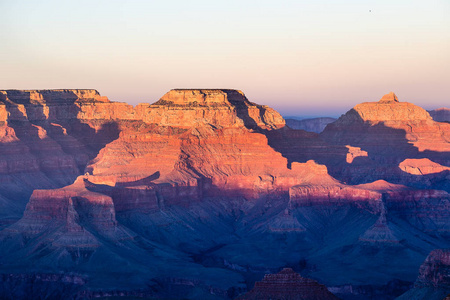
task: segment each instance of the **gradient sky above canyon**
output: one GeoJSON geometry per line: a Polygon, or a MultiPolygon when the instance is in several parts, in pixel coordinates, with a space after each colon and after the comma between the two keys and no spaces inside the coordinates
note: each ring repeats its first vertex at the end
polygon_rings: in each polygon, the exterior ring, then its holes
{"type": "Polygon", "coordinates": [[[243,90],[251,101],[272,106],[285,115],[313,116],[324,115],[337,116],[361,101],[375,101],[388,91],[395,91],[401,101],[409,101],[429,109],[450,105],[450,0],[344,1],[114,1],[40,1],[0,0],[0,89],[95,88],[112,100],[135,104],[139,102],[154,102],[171,88],[234,88],[243,90]]]}

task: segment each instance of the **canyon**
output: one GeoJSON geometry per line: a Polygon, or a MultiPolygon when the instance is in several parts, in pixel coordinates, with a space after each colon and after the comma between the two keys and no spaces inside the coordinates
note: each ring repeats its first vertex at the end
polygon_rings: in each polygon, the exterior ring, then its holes
{"type": "Polygon", "coordinates": [[[152,104],[132,105],[111,101],[94,90],[0,90],[0,298],[26,299],[28,293],[76,299],[100,297],[126,297],[209,299],[255,299],[244,295],[261,294],[264,300],[287,284],[318,297],[310,299],[394,299],[437,280],[447,286],[448,268],[440,268],[441,275],[435,280],[430,269],[440,261],[448,265],[444,251],[450,247],[450,123],[434,121],[426,110],[407,102],[400,102],[393,92],[376,101],[360,103],[318,133],[289,127],[281,115],[270,107],[250,102],[242,91],[221,89],[173,89],[152,104]]]}
{"type": "Polygon", "coordinates": [[[324,130],[327,125],[337,120],[335,118],[327,117],[319,117],[321,118],[302,119],[298,120],[293,118],[286,118],[286,125],[293,129],[299,129],[311,132],[320,133],[324,130]]]}

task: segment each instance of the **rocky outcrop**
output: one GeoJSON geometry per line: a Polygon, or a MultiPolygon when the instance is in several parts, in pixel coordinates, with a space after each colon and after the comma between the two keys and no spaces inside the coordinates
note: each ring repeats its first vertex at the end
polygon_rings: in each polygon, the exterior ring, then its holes
{"type": "Polygon", "coordinates": [[[266,299],[306,300],[339,299],[328,291],[325,286],[312,279],[302,277],[300,274],[296,273],[290,268],[285,268],[278,273],[265,275],[262,281],[256,282],[254,288],[246,294],[236,298],[240,300],[261,299],[261,300],[266,299]]]}
{"type": "Polygon", "coordinates": [[[386,217],[386,214],[383,210],[375,224],[365,231],[363,235],[360,236],[359,240],[364,242],[375,243],[399,243],[400,241],[395,235],[389,227],[386,217]]]}
{"type": "Polygon", "coordinates": [[[250,128],[275,129],[285,126],[285,121],[278,112],[267,106],[259,105],[249,102],[242,91],[219,89],[201,89],[197,90],[193,89],[174,89],[165,94],[160,100],[151,105],[141,105],[137,107],[138,112],[143,112],[143,121],[147,123],[153,123],[162,126],[169,126],[185,128],[195,127],[197,123],[225,127],[240,127],[244,125],[250,128]]]}
{"type": "Polygon", "coordinates": [[[357,105],[336,121],[328,125],[319,136],[324,142],[313,157],[320,163],[327,165],[331,174],[339,179],[353,184],[373,181],[381,179],[391,182],[415,186],[421,188],[429,188],[448,189],[444,182],[448,173],[442,172],[438,173],[430,170],[436,170],[436,164],[442,165],[444,171],[450,164],[449,156],[450,148],[449,124],[433,121],[430,115],[423,109],[408,102],[399,102],[397,97],[393,94],[387,94],[379,102],[367,102],[357,105]],[[425,169],[425,174],[421,173],[419,177],[410,175],[419,175],[408,166],[412,163],[416,164],[420,161],[420,169],[425,169]]]}
{"type": "Polygon", "coordinates": [[[350,164],[352,163],[355,158],[360,157],[367,157],[368,155],[367,151],[361,150],[361,148],[359,147],[354,147],[347,145],[346,144],[346,148],[348,148],[348,152],[346,158],[346,162],[350,164]]]}
{"type": "Polygon", "coordinates": [[[439,249],[431,252],[425,261],[422,265],[419,270],[419,275],[416,284],[418,286],[426,286],[441,287],[445,288],[450,289],[450,249],[439,249]]]}
{"type": "Polygon", "coordinates": [[[299,129],[311,132],[320,133],[323,131],[328,124],[333,122],[337,120],[335,118],[325,117],[321,117],[319,118],[303,119],[301,120],[286,118],[286,125],[293,129],[299,129]]]}
{"type": "Polygon", "coordinates": [[[439,164],[434,162],[427,158],[420,159],[406,159],[399,164],[399,168],[403,171],[410,174],[415,175],[426,175],[439,173],[443,172],[450,171],[450,167],[443,166],[439,164]]]}
{"type": "Polygon", "coordinates": [[[402,190],[407,188],[403,186],[398,186],[392,185],[386,182],[374,182],[373,184],[367,185],[352,186],[341,183],[330,177],[328,179],[318,182],[315,180],[307,181],[299,185],[291,187],[289,191],[290,203],[289,201],[291,207],[301,206],[322,205],[328,206],[343,205],[354,205],[360,207],[364,207],[376,213],[380,213],[383,209],[383,193],[389,188],[402,190]],[[379,186],[384,186],[380,188],[379,186]]]}
{"type": "Polygon", "coordinates": [[[35,190],[32,195],[23,216],[19,221],[2,232],[2,237],[7,238],[14,235],[19,234],[26,239],[30,239],[40,235],[52,229],[58,232],[51,235],[51,247],[58,248],[60,247],[65,248],[90,248],[94,249],[100,245],[99,241],[90,231],[94,230],[95,232],[115,239],[119,239],[129,237],[126,233],[117,228],[117,221],[115,217],[115,210],[112,198],[106,195],[90,191],[85,186],[84,178],[80,176],[72,185],[60,189],[42,190],[35,190]]]}
{"type": "Polygon", "coordinates": [[[0,205],[5,215],[5,219],[20,217],[31,194],[35,189],[56,189],[70,184],[81,174],[89,161],[96,156],[98,152],[104,145],[117,138],[119,130],[117,119],[126,119],[126,114],[119,114],[123,107],[134,109],[128,104],[111,102],[94,90],[32,90],[28,91],[4,90],[0,92],[0,185],[0,205]]]}
{"type": "Polygon", "coordinates": [[[193,199],[200,199],[204,193],[208,195],[218,195],[222,193],[255,197],[268,192],[286,193],[291,185],[301,180],[298,171],[287,169],[287,160],[269,146],[267,137],[258,132],[276,130],[284,125],[284,120],[279,114],[270,108],[254,104],[248,101],[242,92],[231,90],[172,90],[155,103],[149,106],[138,135],[134,128],[124,128],[119,138],[102,149],[97,157],[87,168],[92,177],[109,178],[118,181],[135,181],[156,174],[155,184],[168,183],[181,192],[173,194],[172,199],[189,196],[193,199]]]}
{"type": "Polygon", "coordinates": [[[390,92],[382,97],[379,102],[382,103],[388,103],[399,102],[397,97],[394,92],[390,92]]]}
{"type": "Polygon", "coordinates": [[[443,234],[446,235],[450,229],[448,221],[450,209],[449,205],[450,201],[450,194],[441,190],[420,190],[401,185],[392,184],[382,180],[367,184],[355,185],[354,186],[343,184],[335,180],[320,181],[312,180],[290,188],[289,193],[290,200],[289,203],[290,207],[318,206],[351,206],[366,209],[375,214],[380,214],[378,221],[359,239],[364,240],[372,240],[369,235],[376,234],[382,240],[391,241],[397,241],[386,226],[386,212],[389,212],[390,216],[395,216],[407,221],[413,226],[425,231],[443,234]],[[385,237],[381,237],[384,233],[385,237]]]}
{"type": "Polygon", "coordinates": [[[443,299],[450,294],[450,250],[446,249],[438,249],[431,252],[419,269],[419,275],[413,289],[412,289],[398,298],[398,300],[415,299],[422,299],[439,300],[443,299]]]}
{"type": "Polygon", "coordinates": [[[398,101],[398,97],[392,93],[384,96],[379,102],[365,102],[357,105],[334,122],[327,125],[323,132],[318,135],[300,130],[295,130],[286,126],[282,129],[266,132],[270,145],[288,159],[288,164],[295,162],[305,162],[312,159],[318,163],[327,166],[329,174],[338,180],[351,184],[367,183],[380,180],[401,184],[423,189],[443,189],[450,192],[448,182],[449,171],[429,173],[424,175],[411,174],[398,167],[403,161],[427,159],[446,168],[450,166],[450,147],[449,124],[433,121],[429,114],[423,109],[410,103],[398,101]]]}

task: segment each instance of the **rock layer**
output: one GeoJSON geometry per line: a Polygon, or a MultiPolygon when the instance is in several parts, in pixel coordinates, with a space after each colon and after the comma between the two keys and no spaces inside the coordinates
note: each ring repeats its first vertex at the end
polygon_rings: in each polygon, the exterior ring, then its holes
{"type": "Polygon", "coordinates": [[[237,298],[237,299],[241,300],[262,299],[260,300],[269,299],[298,300],[314,300],[339,299],[326,289],[326,287],[311,279],[300,276],[300,274],[296,273],[290,268],[285,268],[278,273],[265,275],[262,281],[256,282],[254,288],[244,295],[237,298]]]}
{"type": "Polygon", "coordinates": [[[397,183],[411,185],[422,188],[430,188],[449,189],[444,183],[447,173],[443,172],[437,173],[419,174],[428,176],[415,177],[405,172],[401,172],[398,166],[404,171],[404,166],[406,162],[422,160],[421,164],[424,169],[431,168],[435,164],[443,165],[443,170],[450,166],[450,128],[450,124],[435,122],[424,109],[407,102],[398,102],[393,95],[387,95],[378,102],[367,102],[357,105],[336,121],[328,125],[319,136],[324,142],[314,156],[316,161],[327,165],[332,175],[344,181],[351,183],[360,183],[369,182],[381,179],[397,183]],[[355,148],[364,155],[353,155],[355,148]],[[427,159],[433,161],[426,166],[427,159]]]}
{"type": "MultiPolygon", "coordinates": [[[[148,289],[157,297],[183,296],[188,298],[235,297],[259,274],[276,271],[287,265],[303,270],[308,277],[317,278],[328,285],[358,287],[370,299],[370,287],[376,284],[384,297],[389,291],[389,282],[412,282],[419,264],[430,249],[448,247],[450,199],[448,193],[437,188],[448,188],[447,124],[432,121],[422,109],[400,102],[392,95],[383,98],[382,102],[361,104],[319,134],[288,128],[279,114],[271,108],[251,103],[240,90],[172,90],[153,104],[130,105],[112,102],[94,90],[2,91],[0,108],[1,126],[0,186],[0,204],[14,206],[15,195],[30,196],[26,209],[17,208],[16,218],[24,212],[20,221],[4,221],[0,237],[0,270],[27,273],[30,265],[50,273],[74,271],[90,279],[80,288],[85,295],[115,295],[123,289],[130,295],[139,294],[140,289],[148,289]]],[[[316,284],[289,273],[284,275],[317,288],[316,284]]]]}

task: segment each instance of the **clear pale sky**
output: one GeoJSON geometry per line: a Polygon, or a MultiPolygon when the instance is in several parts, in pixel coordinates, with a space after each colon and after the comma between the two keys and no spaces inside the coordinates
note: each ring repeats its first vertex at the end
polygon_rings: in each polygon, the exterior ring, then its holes
{"type": "Polygon", "coordinates": [[[123,101],[133,104],[156,101],[170,88],[231,88],[244,90],[250,101],[271,106],[285,115],[313,116],[340,115],[356,104],[365,101],[376,101],[384,94],[394,90],[400,101],[408,101],[429,109],[450,105],[450,1],[446,0],[290,1],[218,1],[149,1],[117,0],[40,1],[0,0],[0,89],[94,88],[114,101],[123,101]]]}

